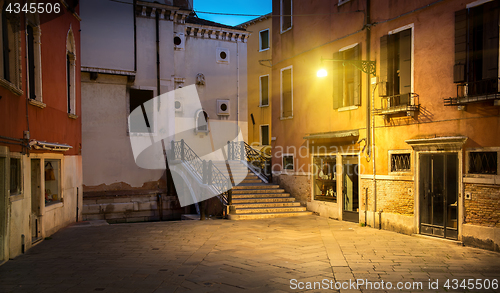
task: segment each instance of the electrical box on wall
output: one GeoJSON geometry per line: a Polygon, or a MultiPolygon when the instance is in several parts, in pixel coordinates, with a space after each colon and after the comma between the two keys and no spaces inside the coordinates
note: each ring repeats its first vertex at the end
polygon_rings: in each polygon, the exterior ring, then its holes
{"type": "Polygon", "coordinates": [[[174,40],[173,38],[174,46],[175,50],[184,50],[185,46],[185,35],[182,33],[178,33],[174,32],[174,40]]]}
{"type": "Polygon", "coordinates": [[[217,100],[217,115],[229,115],[229,100],[217,100]]]}
{"type": "Polygon", "coordinates": [[[216,51],[216,57],[217,63],[223,63],[228,64],[230,59],[229,50],[230,49],[222,48],[217,48],[216,51]]]}

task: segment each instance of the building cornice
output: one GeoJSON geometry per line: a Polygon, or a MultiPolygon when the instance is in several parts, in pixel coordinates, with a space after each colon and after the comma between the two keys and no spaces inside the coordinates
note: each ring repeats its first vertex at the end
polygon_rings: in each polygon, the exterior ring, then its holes
{"type": "Polygon", "coordinates": [[[185,23],[185,20],[189,15],[192,11],[188,10],[184,10],[177,7],[156,3],[137,1],[135,10],[136,16],[140,17],[149,18],[156,18],[156,15],[158,12],[160,20],[170,20],[181,24],[185,23]]]}
{"type": "Polygon", "coordinates": [[[245,29],[249,26],[261,21],[263,21],[272,18],[272,13],[268,13],[268,14],[260,16],[254,19],[248,21],[241,24],[237,25],[237,27],[245,28],[245,29]]]}
{"type": "Polygon", "coordinates": [[[190,37],[204,38],[207,39],[215,39],[224,41],[239,42],[246,42],[251,33],[245,31],[234,29],[223,28],[219,27],[186,23],[186,35],[190,37]]]}

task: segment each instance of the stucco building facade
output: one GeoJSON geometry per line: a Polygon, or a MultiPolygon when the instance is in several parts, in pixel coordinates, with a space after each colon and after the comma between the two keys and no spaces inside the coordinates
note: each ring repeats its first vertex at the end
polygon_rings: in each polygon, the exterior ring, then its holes
{"type": "Polygon", "coordinates": [[[44,238],[51,235],[61,228],[79,219],[81,215],[82,193],[81,122],[80,77],[80,26],[79,7],[75,1],[41,3],[44,9],[51,9],[52,13],[23,13],[15,12],[14,1],[0,1],[2,11],[0,24],[2,35],[2,49],[0,87],[0,263],[21,254],[44,238]]]}
{"type": "MultiPolygon", "coordinates": [[[[129,114],[137,107],[153,98],[180,88],[195,86],[201,102],[201,108],[177,98],[166,109],[166,113],[160,113],[154,109],[145,109],[151,114],[153,135],[175,138],[176,127],[172,122],[165,133],[157,133],[156,124],[160,116],[173,121],[173,117],[186,117],[192,120],[192,130],[197,129],[196,119],[204,116],[210,121],[234,121],[241,128],[243,140],[247,138],[247,79],[246,74],[247,34],[244,29],[222,25],[201,19],[195,16],[192,10],[192,1],[165,1],[161,3],[142,1],[109,2],[97,1],[86,1],[82,6],[82,17],[88,16],[88,21],[82,25],[82,89],[84,118],[83,122],[84,160],[84,190],[86,195],[149,195],[162,194],[166,218],[177,218],[186,211],[180,207],[174,192],[166,192],[166,180],[165,169],[143,168],[137,165],[134,159],[130,138],[150,140],[148,133],[131,128],[129,114]],[[113,22],[109,23],[109,15],[113,15],[113,22]],[[110,38],[117,42],[109,42],[110,38]]],[[[204,136],[208,133],[192,131],[188,135],[193,138],[204,136]]],[[[151,218],[160,217],[148,208],[143,215],[151,218]]],[[[165,140],[166,152],[170,147],[170,141],[165,140]]],[[[95,214],[96,218],[103,218],[104,214],[95,214]]],[[[138,211],[130,204],[131,211],[138,211]]],[[[165,157],[156,159],[165,161],[165,157]]]]}
{"type": "Polygon", "coordinates": [[[290,0],[273,1],[272,133],[276,140],[272,142],[274,179],[311,210],[321,215],[410,234],[422,234],[451,239],[498,251],[500,220],[498,212],[500,187],[498,158],[500,125],[498,91],[498,1],[376,1],[318,1],[313,4],[290,0]],[[321,67],[328,73],[319,78],[316,73],[321,67]]]}

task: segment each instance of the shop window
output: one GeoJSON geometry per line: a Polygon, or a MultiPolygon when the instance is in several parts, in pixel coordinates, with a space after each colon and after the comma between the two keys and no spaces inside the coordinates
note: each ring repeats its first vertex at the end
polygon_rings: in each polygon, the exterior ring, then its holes
{"type": "Polygon", "coordinates": [[[280,20],[281,24],[281,32],[284,32],[292,28],[292,0],[281,0],[281,16],[280,20]]]}
{"type": "Polygon", "coordinates": [[[45,206],[60,202],[62,201],[61,186],[61,161],[56,159],[46,159],[45,162],[44,172],[45,190],[45,206]]]}
{"type": "Polygon", "coordinates": [[[285,154],[283,156],[283,169],[286,170],[294,170],[294,157],[293,155],[285,154]]]}
{"type": "Polygon", "coordinates": [[[21,193],[22,189],[22,180],[21,163],[21,159],[19,158],[10,158],[10,195],[17,195],[21,193]]]}
{"type": "Polygon", "coordinates": [[[494,0],[486,3],[455,12],[455,51],[454,82],[459,84],[459,96],[480,96],[498,93],[499,28],[499,22],[500,0],[494,0]]]}
{"type": "Polygon", "coordinates": [[[261,130],[260,132],[261,136],[261,145],[269,145],[269,125],[262,125],[260,126],[261,130]]]}
{"type": "Polygon", "coordinates": [[[469,152],[469,172],[467,173],[474,174],[479,174],[498,175],[498,152],[469,152]]]}
{"type": "Polygon", "coordinates": [[[259,32],[259,48],[261,52],[270,48],[269,39],[269,29],[266,29],[259,32]]]}
{"type": "Polygon", "coordinates": [[[0,62],[2,68],[0,71],[0,80],[2,85],[12,90],[18,95],[22,94],[21,88],[20,57],[20,32],[19,34],[20,19],[18,14],[6,12],[6,8],[9,2],[5,1],[3,5],[3,10],[2,10],[0,23],[1,27],[1,35],[0,39],[2,44],[0,48],[1,51],[0,62]]]}
{"type": "Polygon", "coordinates": [[[293,86],[292,67],[288,67],[281,70],[281,118],[293,118],[293,86]]]}
{"type": "Polygon", "coordinates": [[[380,40],[380,76],[379,95],[385,98],[388,108],[403,105],[411,105],[411,73],[412,51],[412,28],[408,28],[397,33],[382,36],[380,40]]]}
{"type": "Polygon", "coordinates": [[[313,173],[314,184],[313,191],[315,200],[319,200],[337,202],[337,187],[336,164],[336,156],[317,156],[313,158],[314,166],[314,175],[313,173]]]}
{"type": "Polygon", "coordinates": [[[260,106],[269,106],[269,75],[263,75],[265,76],[260,76],[260,106]]]}
{"type": "Polygon", "coordinates": [[[155,131],[154,124],[154,104],[153,102],[154,94],[152,90],[130,89],[130,98],[129,109],[130,113],[129,118],[129,131],[132,133],[152,133],[155,131]]]}
{"type": "Polygon", "coordinates": [[[67,35],[66,50],[66,69],[67,101],[67,107],[68,105],[67,113],[70,114],[76,115],[76,83],[75,79],[76,57],[76,51],[75,42],[73,34],[71,27],[67,35]]]}
{"type": "MultiPolygon", "coordinates": [[[[347,64],[343,65],[342,62],[333,62],[334,71],[333,78],[334,87],[333,104],[335,109],[360,105],[361,75],[361,71],[354,66],[355,65],[347,64]]],[[[352,47],[334,54],[334,59],[339,60],[360,60],[360,46],[356,45],[352,47]]]]}
{"type": "Polygon", "coordinates": [[[390,154],[391,166],[391,172],[410,172],[411,170],[411,158],[410,153],[404,153],[400,154],[390,154]]]}

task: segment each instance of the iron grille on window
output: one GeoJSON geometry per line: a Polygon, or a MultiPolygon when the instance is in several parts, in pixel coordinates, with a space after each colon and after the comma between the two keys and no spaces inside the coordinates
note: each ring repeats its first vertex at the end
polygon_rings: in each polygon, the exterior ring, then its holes
{"type": "Polygon", "coordinates": [[[392,154],[391,157],[391,172],[405,172],[410,171],[411,165],[410,154],[408,153],[404,153],[406,154],[392,154]]]}
{"type": "Polygon", "coordinates": [[[497,174],[497,152],[469,152],[469,173],[474,174],[497,174]]]}

